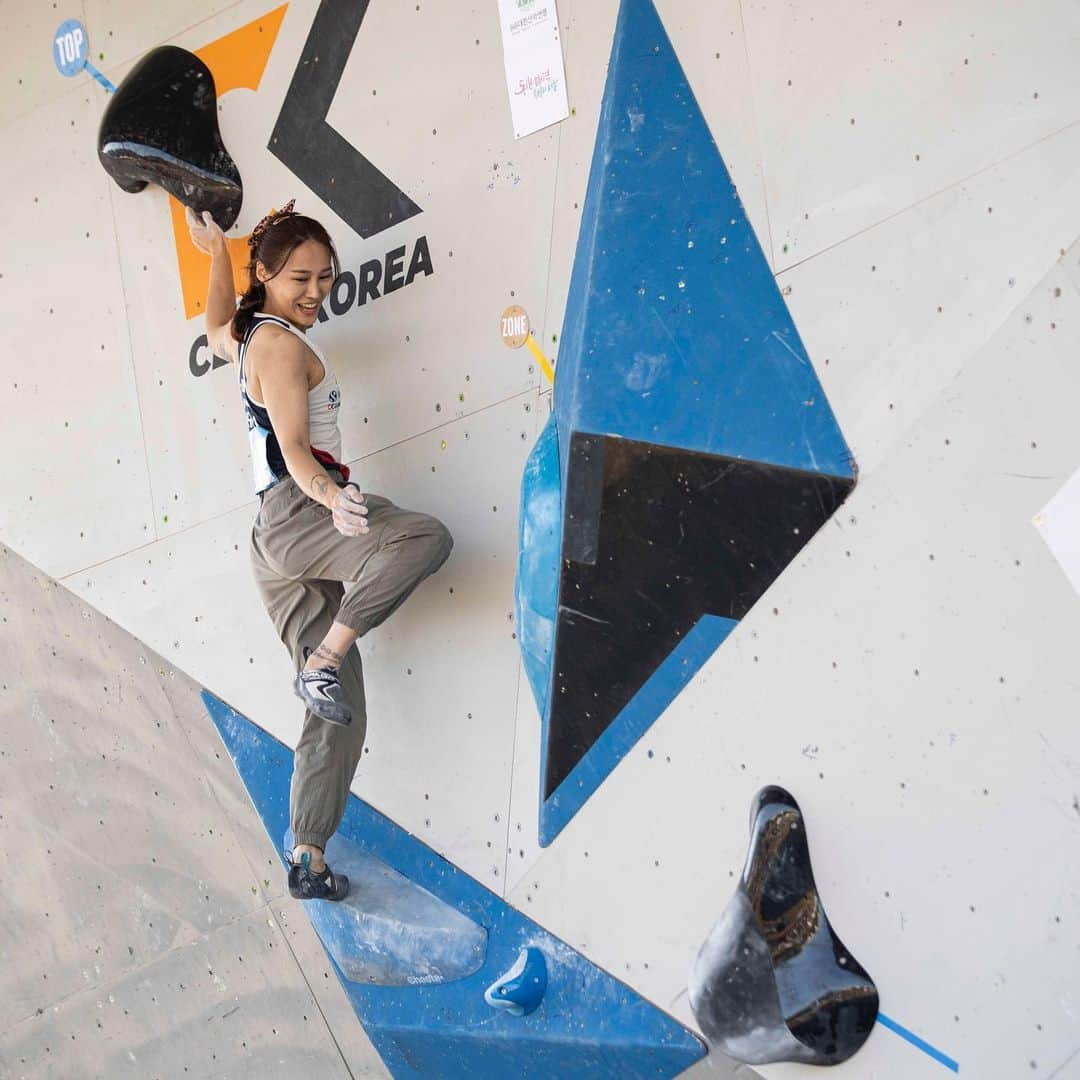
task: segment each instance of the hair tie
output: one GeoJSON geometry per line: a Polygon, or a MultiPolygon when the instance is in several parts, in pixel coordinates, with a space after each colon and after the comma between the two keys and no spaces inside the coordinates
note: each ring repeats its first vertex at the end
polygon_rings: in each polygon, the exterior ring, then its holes
{"type": "Polygon", "coordinates": [[[291,199],[279,210],[273,209],[259,221],[252,231],[248,239],[249,246],[254,251],[258,246],[266,232],[279,221],[290,216],[296,216],[294,209],[295,199],[291,199]]]}

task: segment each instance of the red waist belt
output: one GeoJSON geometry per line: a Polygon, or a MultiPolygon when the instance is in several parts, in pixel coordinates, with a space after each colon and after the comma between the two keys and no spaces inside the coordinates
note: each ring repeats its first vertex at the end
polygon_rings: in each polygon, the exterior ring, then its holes
{"type": "Polygon", "coordinates": [[[349,467],[334,460],[334,458],[327,452],[311,447],[310,449],[313,456],[325,469],[333,468],[340,472],[344,481],[348,481],[350,474],[349,467]]]}

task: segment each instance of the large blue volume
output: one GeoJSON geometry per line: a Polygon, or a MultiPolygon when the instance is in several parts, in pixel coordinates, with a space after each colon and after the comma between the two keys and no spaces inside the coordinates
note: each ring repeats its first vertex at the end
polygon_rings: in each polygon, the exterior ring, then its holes
{"type": "MultiPolygon", "coordinates": [[[[581,1077],[631,1080],[677,1076],[706,1054],[703,1044],[692,1033],[509,905],[360,799],[352,795],[336,839],[390,867],[392,871],[459,913],[463,923],[483,928],[487,941],[482,965],[463,977],[429,983],[420,978],[414,985],[370,985],[350,980],[327,952],[363,1026],[393,1077],[436,1077],[446,1080],[581,1077]],[[523,1016],[488,1004],[484,993],[509,973],[528,950],[542,952],[547,979],[539,1005],[523,1016]]],[[[203,700],[273,842],[278,844],[288,828],[292,751],[206,691],[203,700]]]]}
{"type": "Polygon", "coordinates": [[[561,337],[554,394],[564,480],[572,431],[611,435],[848,477],[852,476],[851,456],[726,168],[651,0],[623,0],[615,35],[561,337]]]}
{"type": "Polygon", "coordinates": [[[845,496],[855,481],[851,455],[679,61],[651,0],[624,0],[619,11],[558,353],[552,417],[525,469],[516,603],[523,659],[544,726],[539,840],[549,844],[845,496]],[[694,600],[676,593],[708,570],[714,579],[694,600]],[[709,538],[730,557],[721,574],[713,567],[709,538]]]}

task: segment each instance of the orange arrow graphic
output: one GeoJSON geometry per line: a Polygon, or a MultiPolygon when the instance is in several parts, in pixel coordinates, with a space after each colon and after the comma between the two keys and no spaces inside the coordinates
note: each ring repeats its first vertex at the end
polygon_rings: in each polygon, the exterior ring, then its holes
{"type": "MultiPolygon", "coordinates": [[[[233,89],[242,88],[257,90],[289,4],[285,4],[197,50],[196,55],[206,63],[212,74],[219,99],[233,89]]],[[[170,209],[186,320],[202,313],[209,280],[210,259],[192,244],[186,223],[184,206],[170,195],[170,209]]],[[[237,292],[242,293],[247,287],[246,265],[249,259],[247,240],[245,236],[228,239],[237,292]]]]}

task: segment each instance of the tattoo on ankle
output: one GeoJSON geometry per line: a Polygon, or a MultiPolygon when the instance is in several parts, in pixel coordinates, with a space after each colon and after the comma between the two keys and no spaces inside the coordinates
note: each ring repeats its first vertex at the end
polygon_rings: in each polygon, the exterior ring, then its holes
{"type": "Polygon", "coordinates": [[[319,645],[311,655],[317,657],[337,662],[339,665],[344,659],[344,655],[336,652],[325,645],[319,645]]]}

